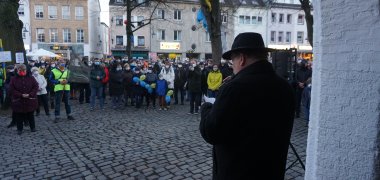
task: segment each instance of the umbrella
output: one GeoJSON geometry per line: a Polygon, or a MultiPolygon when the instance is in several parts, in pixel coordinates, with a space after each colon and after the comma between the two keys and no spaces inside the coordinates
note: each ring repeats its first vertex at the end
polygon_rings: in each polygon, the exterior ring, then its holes
{"type": "Polygon", "coordinates": [[[39,50],[26,54],[26,56],[33,56],[42,57],[40,56],[45,57],[59,57],[58,55],[52,52],[42,49],[37,49],[39,50]]]}

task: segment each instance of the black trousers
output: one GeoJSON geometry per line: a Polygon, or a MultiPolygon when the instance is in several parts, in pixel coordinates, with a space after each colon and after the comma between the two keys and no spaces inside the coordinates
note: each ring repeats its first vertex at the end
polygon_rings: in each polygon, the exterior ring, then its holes
{"type": "Polygon", "coordinates": [[[90,101],[91,90],[90,89],[89,83],[77,83],[77,87],[79,90],[80,95],[79,96],[79,102],[82,103],[85,101],[87,103],[91,102],[90,101]]]}
{"type": "Polygon", "coordinates": [[[146,96],[146,103],[148,108],[150,104],[150,103],[151,101],[154,108],[156,104],[156,98],[157,98],[156,94],[155,89],[151,92],[153,93],[147,93],[146,96]]]}
{"type": "Polygon", "coordinates": [[[297,88],[296,91],[296,105],[295,110],[296,116],[299,116],[301,111],[301,103],[302,95],[304,88],[297,88]]]}
{"type": "Polygon", "coordinates": [[[183,87],[175,87],[174,90],[174,95],[175,103],[177,104],[179,102],[178,99],[178,95],[180,92],[180,97],[181,103],[184,103],[184,99],[186,91],[183,87]]]}
{"type": "Polygon", "coordinates": [[[34,113],[33,111],[31,112],[23,113],[15,112],[13,113],[13,117],[17,124],[17,129],[18,131],[22,131],[23,129],[23,124],[25,120],[29,122],[29,125],[32,131],[33,130],[35,129],[35,124],[34,113]]]}
{"type": "Polygon", "coordinates": [[[198,113],[201,100],[201,96],[202,92],[190,92],[190,113],[194,113],[194,110],[197,114],[198,113]]]}
{"type": "Polygon", "coordinates": [[[48,99],[47,94],[42,94],[37,96],[38,98],[38,106],[36,110],[37,114],[41,113],[40,112],[40,106],[43,105],[45,112],[46,115],[50,114],[49,113],[48,99]]]}

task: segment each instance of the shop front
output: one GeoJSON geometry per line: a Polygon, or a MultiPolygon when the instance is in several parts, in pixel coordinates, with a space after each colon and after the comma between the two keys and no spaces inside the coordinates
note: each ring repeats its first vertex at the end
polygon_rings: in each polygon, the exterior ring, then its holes
{"type": "MultiPolygon", "coordinates": [[[[146,49],[137,48],[133,48],[132,51],[131,59],[148,59],[149,55],[149,51],[146,49]]],[[[123,58],[127,56],[126,50],[124,49],[111,49],[112,55],[113,56],[117,58],[123,58]]]]}
{"type": "Polygon", "coordinates": [[[38,44],[38,49],[42,48],[43,49],[50,51],[66,59],[70,60],[73,55],[79,57],[84,57],[84,44],[51,44],[47,43],[49,44],[38,44]]]}

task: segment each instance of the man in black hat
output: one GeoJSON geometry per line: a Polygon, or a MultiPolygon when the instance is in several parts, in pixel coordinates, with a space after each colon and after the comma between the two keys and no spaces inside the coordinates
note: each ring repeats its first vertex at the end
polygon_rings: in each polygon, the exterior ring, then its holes
{"type": "Polygon", "coordinates": [[[267,56],[270,49],[265,48],[263,40],[259,33],[240,33],[233,42],[231,50],[224,53],[222,57],[227,60],[232,60],[233,77],[222,85],[214,103],[205,101],[201,108],[201,117],[200,128],[201,134],[205,141],[213,145],[213,179],[257,179],[260,177],[265,177],[265,179],[277,180],[284,179],[288,148],[293,125],[294,111],[295,106],[293,90],[287,81],[276,75],[271,64],[267,60],[267,56]]]}

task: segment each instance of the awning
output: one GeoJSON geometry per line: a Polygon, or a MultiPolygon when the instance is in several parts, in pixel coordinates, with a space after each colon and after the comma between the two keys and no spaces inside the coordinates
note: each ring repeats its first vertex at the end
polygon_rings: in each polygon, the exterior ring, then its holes
{"type": "Polygon", "coordinates": [[[133,53],[132,51],[132,58],[139,59],[148,59],[148,54],[146,53],[133,53]]]}
{"type": "Polygon", "coordinates": [[[122,57],[126,55],[125,51],[112,51],[112,56],[118,56],[122,57]]]}

